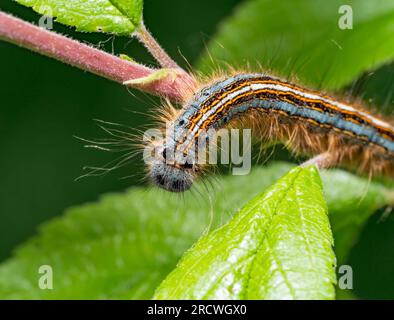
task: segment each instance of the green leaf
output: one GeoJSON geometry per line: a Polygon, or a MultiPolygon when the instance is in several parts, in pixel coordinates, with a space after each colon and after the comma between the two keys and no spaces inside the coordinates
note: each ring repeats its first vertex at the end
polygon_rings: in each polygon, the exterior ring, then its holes
{"type": "Polygon", "coordinates": [[[159,299],[333,299],[335,294],[334,288],[335,276],[334,270],[335,258],[331,247],[333,242],[320,177],[315,167],[304,168],[296,167],[265,192],[251,201],[226,225],[199,240],[185,255],[175,270],[169,275],[156,292],[154,298],[159,299]]]}
{"type": "MultiPolygon", "coordinates": [[[[256,167],[249,175],[241,176],[217,177],[214,190],[206,191],[202,183],[196,185],[197,192],[187,192],[182,199],[172,194],[155,189],[134,188],[124,193],[106,195],[98,202],[68,209],[64,215],[41,226],[37,235],[17,249],[14,256],[0,265],[0,299],[92,299],[103,298],[126,299],[150,299],[155,289],[170,271],[174,269],[182,254],[193,245],[201,235],[226,223],[237,210],[291,169],[293,165],[282,163],[276,163],[266,167],[256,167]],[[54,290],[42,290],[38,288],[38,268],[44,264],[52,266],[54,279],[54,290]]],[[[342,221],[349,220],[348,216],[369,215],[389,202],[393,203],[392,193],[380,185],[339,170],[331,170],[322,175],[329,212],[337,217],[332,222],[334,233],[342,221]]],[[[339,248],[336,241],[334,249],[339,248]]]]}
{"type": "Polygon", "coordinates": [[[109,0],[109,2],[113,5],[121,12],[127,17],[128,17],[133,24],[137,26],[141,24],[142,20],[143,4],[143,0],[109,0]]]}
{"type": "Polygon", "coordinates": [[[200,62],[200,69],[207,71],[223,62],[239,67],[250,65],[256,69],[261,65],[266,69],[272,69],[284,76],[295,75],[302,81],[308,84],[329,89],[338,89],[349,83],[365,71],[373,69],[393,59],[394,55],[394,2],[383,0],[351,0],[347,1],[337,0],[297,0],[287,1],[265,0],[254,0],[243,3],[233,15],[220,25],[219,31],[209,44],[207,52],[200,62]],[[340,5],[351,5],[353,12],[353,29],[341,30],[338,25],[339,19],[344,15],[339,13],[340,5]]]}
{"type": "Polygon", "coordinates": [[[91,32],[101,32],[128,35],[132,34],[135,30],[142,22],[143,0],[97,0],[93,1],[89,0],[14,0],[21,4],[33,8],[36,12],[54,17],[56,21],[67,25],[76,27],[78,31],[91,32]]]}
{"type": "Polygon", "coordinates": [[[250,184],[249,176],[225,177],[216,184],[215,191],[206,192],[202,183],[196,186],[197,193],[188,193],[181,199],[176,195],[156,189],[135,188],[124,194],[115,194],[105,195],[99,202],[71,208],[64,215],[41,226],[38,235],[17,250],[15,256],[0,266],[0,299],[96,299],[100,298],[137,299],[150,299],[155,289],[169,272],[174,268],[181,255],[210,227],[215,228],[226,222],[239,207],[259,190],[263,190],[275,181],[289,169],[289,165],[281,165],[274,169],[260,171],[264,176],[264,180],[256,179],[250,184]],[[42,290],[38,288],[38,268],[43,264],[52,266],[54,277],[53,290],[42,290]],[[245,186],[242,193],[238,193],[240,184],[245,186]]]}
{"type": "Polygon", "coordinates": [[[346,264],[349,251],[357,240],[359,234],[363,226],[371,215],[381,208],[389,203],[393,203],[393,192],[378,183],[369,183],[366,179],[338,170],[331,170],[322,173],[323,182],[324,180],[326,200],[330,204],[329,209],[330,219],[334,234],[335,244],[335,251],[339,265],[346,264]]]}
{"type": "MultiPolygon", "coordinates": [[[[326,200],[329,204],[329,215],[334,236],[335,244],[334,250],[336,255],[338,266],[345,265],[349,265],[349,256],[352,250],[370,217],[381,208],[388,204],[394,204],[394,193],[380,184],[375,182],[371,183],[367,180],[344,171],[336,170],[325,171],[321,175],[324,182],[326,200]]],[[[344,290],[337,286],[336,295],[336,299],[343,299],[347,300],[357,298],[354,294],[353,290],[344,290]]],[[[359,266],[351,264],[354,270],[358,270],[359,266]]]]}

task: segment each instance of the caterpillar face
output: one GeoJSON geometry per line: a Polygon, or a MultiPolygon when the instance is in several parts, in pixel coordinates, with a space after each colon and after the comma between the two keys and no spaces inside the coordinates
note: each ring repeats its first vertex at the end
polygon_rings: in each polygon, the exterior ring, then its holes
{"type": "MultiPolygon", "coordinates": [[[[182,130],[179,125],[171,130],[171,134],[167,133],[167,137],[154,146],[154,151],[155,155],[154,159],[150,164],[150,168],[149,173],[151,181],[157,186],[171,192],[183,192],[191,188],[196,176],[199,171],[199,167],[196,162],[193,156],[193,149],[189,149],[188,153],[181,143],[182,139],[180,133],[182,130]]],[[[174,122],[179,124],[179,120],[174,122]]]]}
{"type": "MultiPolygon", "coordinates": [[[[155,155],[154,160],[150,162],[149,175],[152,182],[159,187],[172,192],[182,192],[191,188],[195,179],[201,171],[202,165],[198,164],[196,155],[198,154],[198,144],[194,136],[189,129],[190,124],[189,119],[191,115],[190,107],[186,107],[183,111],[177,114],[176,118],[171,121],[166,130],[165,137],[161,139],[153,146],[155,155]]],[[[196,111],[198,109],[191,108],[196,111]]]]}
{"type": "Polygon", "coordinates": [[[183,192],[191,188],[194,180],[194,176],[191,170],[186,169],[177,167],[173,165],[167,164],[164,162],[156,162],[152,164],[150,171],[150,175],[151,179],[155,185],[168,191],[175,192],[183,192]]]}

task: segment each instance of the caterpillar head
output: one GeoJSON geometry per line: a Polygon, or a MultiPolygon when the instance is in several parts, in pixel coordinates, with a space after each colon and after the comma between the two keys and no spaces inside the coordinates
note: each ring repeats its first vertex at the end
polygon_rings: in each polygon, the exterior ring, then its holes
{"type": "Polygon", "coordinates": [[[201,170],[201,166],[197,164],[194,157],[195,147],[194,141],[191,142],[192,147],[187,148],[181,143],[185,141],[184,127],[183,129],[184,122],[178,118],[167,129],[164,138],[155,139],[150,145],[153,156],[150,161],[147,161],[148,167],[148,174],[152,182],[157,186],[171,192],[183,192],[191,188],[195,179],[201,170]]]}
{"type": "Polygon", "coordinates": [[[183,192],[191,188],[196,177],[200,171],[200,167],[191,158],[186,156],[183,154],[180,156],[173,146],[169,145],[164,140],[163,143],[155,146],[155,155],[154,160],[149,163],[149,175],[152,182],[157,186],[171,192],[183,192]]]}
{"type": "Polygon", "coordinates": [[[173,192],[183,192],[191,188],[193,184],[194,178],[193,172],[189,169],[187,169],[168,164],[164,162],[157,162],[153,163],[150,169],[150,175],[151,179],[155,185],[166,190],[173,192]]]}

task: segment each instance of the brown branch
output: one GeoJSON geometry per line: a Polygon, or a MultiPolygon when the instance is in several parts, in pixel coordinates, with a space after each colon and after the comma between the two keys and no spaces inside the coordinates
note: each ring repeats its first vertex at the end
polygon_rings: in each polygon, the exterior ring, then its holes
{"type": "MultiPolygon", "coordinates": [[[[147,67],[143,65],[125,60],[77,41],[51,31],[33,25],[3,12],[0,12],[0,39],[24,47],[41,54],[90,72],[116,82],[122,83],[128,80],[148,77],[157,70],[147,67]]],[[[183,70],[175,78],[169,77],[141,85],[135,85],[134,87],[152,94],[168,98],[175,101],[183,101],[186,95],[191,89],[195,87],[195,82],[191,76],[183,70]]]]}

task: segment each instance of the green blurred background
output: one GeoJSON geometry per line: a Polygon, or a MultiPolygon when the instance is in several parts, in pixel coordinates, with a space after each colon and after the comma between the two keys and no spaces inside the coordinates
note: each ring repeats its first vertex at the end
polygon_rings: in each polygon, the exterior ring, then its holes
{"type": "MultiPolygon", "coordinates": [[[[0,41],[0,144],[2,152],[0,162],[0,261],[9,257],[14,247],[33,235],[38,224],[62,213],[65,208],[97,199],[102,193],[124,190],[132,185],[143,183],[142,159],[137,157],[133,163],[102,177],[93,177],[75,181],[77,177],[83,174],[82,168],[87,165],[103,165],[113,159],[114,155],[87,149],[74,136],[90,139],[108,137],[94,123],[94,119],[126,124],[131,127],[143,127],[151,122],[148,113],[160,103],[159,99],[134,91],[130,92],[120,85],[98,77],[12,45],[0,41]],[[122,179],[131,175],[137,176],[122,179]]],[[[144,12],[146,24],[158,40],[181,65],[193,64],[213,35],[220,21],[231,13],[241,0],[199,1],[171,0],[162,1],[146,0],[144,12]]],[[[355,290],[358,296],[364,298],[394,298],[394,249],[394,219],[390,216],[381,223],[382,212],[378,212],[369,222],[351,255],[350,263],[353,267],[355,290]]],[[[136,41],[125,38],[116,38],[106,35],[76,33],[70,28],[55,24],[55,30],[104,48],[109,52],[124,53],[144,63],[153,64],[153,60],[136,41]]],[[[394,69],[392,65],[384,67],[372,76],[365,76],[356,83],[353,89],[356,93],[374,99],[375,103],[385,104],[388,109],[392,108],[392,97],[394,69]],[[366,82],[369,89],[363,91],[366,82]]],[[[1,1],[0,10],[12,13],[25,20],[37,23],[39,16],[29,9],[10,1],[1,1]]]]}

